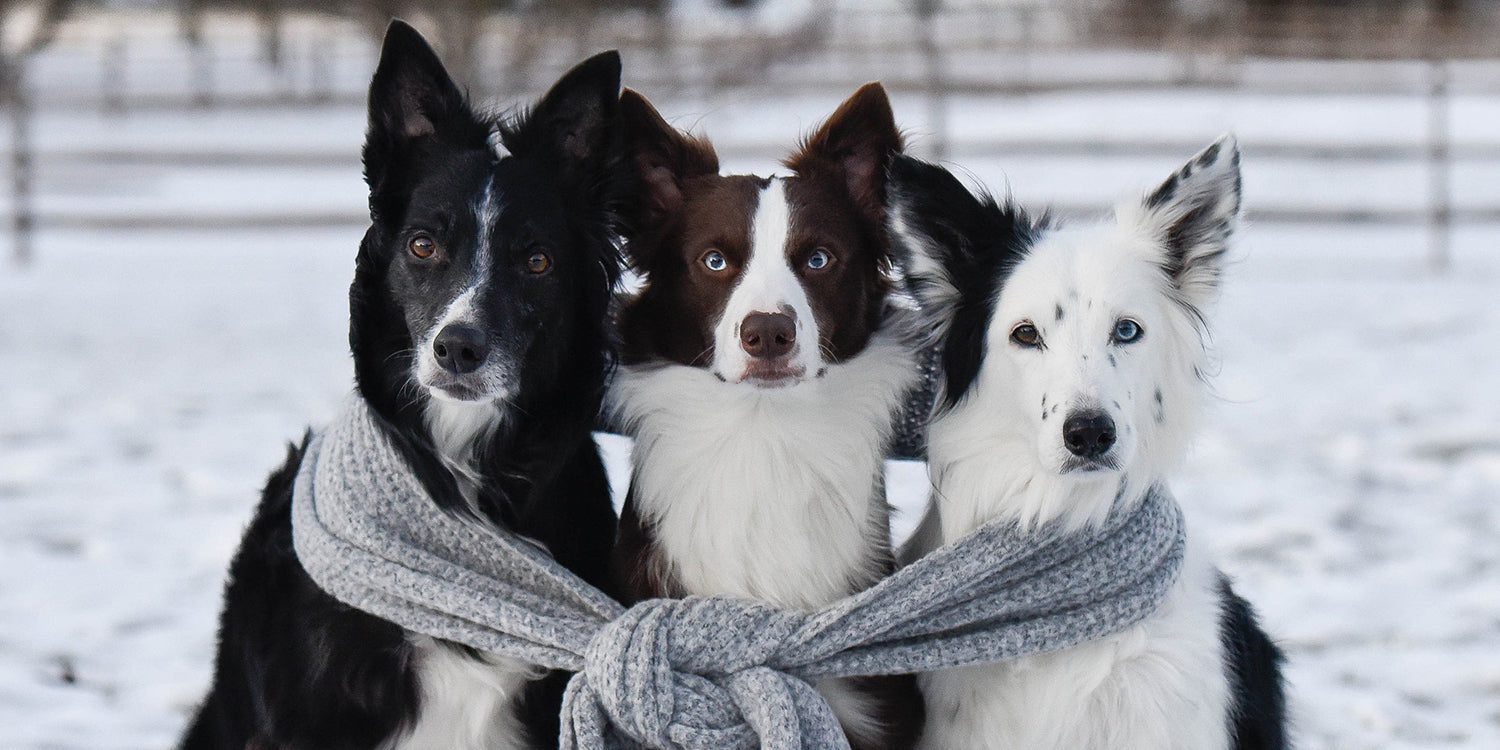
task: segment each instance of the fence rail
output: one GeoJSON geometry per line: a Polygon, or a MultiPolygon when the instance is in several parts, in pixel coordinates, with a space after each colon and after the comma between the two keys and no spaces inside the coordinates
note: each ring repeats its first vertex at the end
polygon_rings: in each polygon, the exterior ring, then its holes
{"type": "MultiPolygon", "coordinates": [[[[1418,167],[1426,177],[1426,201],[1403,206],[1263,206],[1249,216],[1261,222],[1427,226],[1431,237],[1428,255],[1433,268],[1446,267],[1453,225],[1500,223],[1500,199],[1454,205],[1453,170],[1500,162],[1500,138],[1454,142],[1451,114],[1455,95],[1500,98],[1500,37],[1482,34],[1489,15],[1469,27],[1414,15],[1421,28],[1379,36],[1382,46],[1352,64],[1330,60],[1333,41],[1305,47],[1319,60],[1265,58],[1296,38],[1335,39],[1343,54],[1359,52],[1354,35],[1328,11],[1271,17],[1165,18],[1110,0],[1080,0],[1070,3],[1013,2],[963,10],[919,3],[876,11],[832,0],[811,5],[808,14],[769,22],[748,13],[711,14],[697,20],[635,12],[573,17],[573,24],[511,12],[489,14],[469,36],[468,66],[478,95],[507,97],[539,88],[576,56],[606,42],[627,52],[631,86],[699,99],[844,91],[850,84],[880,77],[894,93],[927,101],[928,156],[961,158],[1071,158],[1180,157],[1200,145],[1196,141],[1154,136],[955,137],[945,114],[956,100],[1093,92],[1220,92],[1240,96],[1325,96],[1331,92],[1399,96],[1422,101],[1427,120],[1424,133],[1377,142],[1256,142],[1255,157],[1321,165],[1376,164],[1418,167]],[[1424,47],[1417,59],[1401,59],[1392,46],[1401,40],[1409,53],[1443,32],[1452,44],[1424,47]],[[1459,63],[1437,56],[1462,53],[1459,63]]],[[[51,45],[7,57],[3,71],[11,144],[11,205],[15,258],[26,261],[35,228],[131,229],[297,227],[362,223],[363,211],[310,209],[110,212],[83,206],[38,210],[34,198],[38,177],[90,169],[357,168],[357,150],[296,147],[162,148],[36,143],[36,117],[91,112],[112,116],[189,112],[346,111],[359,109],[376,50],[369,23],[316,14],[291,14],[277,19],[275,60],[245,34],[267,18],[226,12],[198,19],[191,40],[182,35],[174,17],[133,11],[104,13],[66,21],[53,33],[51,45]]],[[[720,148],[731,159],[773,159],[783,143],[741,138],[720,148]]],[[[1104,206],[1063,200],[1060,212],[1098,211],[1104,206]]]]}

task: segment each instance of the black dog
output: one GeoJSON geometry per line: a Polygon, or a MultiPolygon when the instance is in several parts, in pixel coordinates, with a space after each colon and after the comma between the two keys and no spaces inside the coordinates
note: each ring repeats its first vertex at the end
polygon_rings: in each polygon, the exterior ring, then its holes
{"type": "MultiPolygon", "coordinates": [[[[614,226],[630,182],[616,124],[621,65],[615,52],[595,56],[565,75],[532,111],[508,119],[489,118],[474,112],[421,35],[398,21],[390,27],[370,91],[369,126],[364,152],[372,221],[359,250],[351,293],[351,338],[359,396],[368,402],[432,495],[453,512],[472,514],[537,541],[582,578],[605,589],[615,522],[604,468],[591,437],[609,362],[605,324],[609,295],[619,272],[614,226]]],[[[314,585],[293,553],[289,510],[292,485],[306,442],[271,478],[229,573],[213,686],[182,742],[182,748],[503,748],[555,746],[564,675],[439,642],[338,603],[314,585]]]]}

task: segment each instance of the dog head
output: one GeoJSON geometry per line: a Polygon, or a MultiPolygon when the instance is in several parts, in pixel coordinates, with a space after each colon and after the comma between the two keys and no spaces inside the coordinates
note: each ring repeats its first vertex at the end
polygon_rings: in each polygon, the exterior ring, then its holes
{"type": "Polygon", "coordinates": [[[902,146],[885,92],[878,84],[868,84],[846,101],[785,163],[793,172],[787,177],[721,176],[711,145],[673,129],[639,96],[627,91],[621,107],[646,195],[639,231],[627,251],[646,280],[644,290],[627,305],[622,322],[627,361],[663,360],[708,369],[725,381],[766,387],[792,385],[821,375],[829,367],[859,353],[880,324],[888,291],[888,247],[883,221],[887,162],[902,146]]]}
{"type": "Polygon", "coordinates": [[[533,109],[509,118],[485,118],[472,109],[426,42],[409,25],[393,22],[370,88],[368,129],[364,158],[372,221],[361,248],[351,298],[351,338],[361,391],[377,407],[394,412],[435,403],[493,409],[526,404],[560,391],[599,391],[606,347],[603,325],[609,294],[618,273],[614,226],[622,179],[617,127],[620,61],[613,51],[590,58],[563,76],[533,109]]]}
{"type": "Polygon", "coordinates": [[[1054,227],[986,197],[976,198],[942,168],[903,158],[893,166],[891,227],[905,253],[904,264],[911,290],[934,320],[933,330],[942,341],[946,380],[939,421],[951,414],[989,444],[1005,443],[1037,473],[1086,480],[1132,472],[1152,481],[1183,453],[1201,388],[1204,310],[1216,294],[1223,260],[1240,208],[1239,156],[1235,142],[1228,136],[1204,150],[1143,199],[1120,204],[1112,220],[1088,226],[1054,227]]]}

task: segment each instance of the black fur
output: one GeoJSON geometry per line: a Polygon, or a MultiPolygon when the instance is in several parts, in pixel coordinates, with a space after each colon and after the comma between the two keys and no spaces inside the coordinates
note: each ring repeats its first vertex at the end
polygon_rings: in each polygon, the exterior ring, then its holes
{"type": "Polygon", "coordinates": [[[1281,670],[1284,656],[1261,628],[1249,603],[1234,592],[1228,579],[1220,577],[1219,592],[1223,607],[1220,624],[1222,640],[1230,670],[1232,739],[1235,750],[1283,750],[1289,746],[1284,688],[1281,670]]]}
{"type": "MultiPolygon", "coordinates": [[[[360,247],[350,297],[350,337],[359,395],[373,407],[403,455],[440,504],[455,512],[473,512],[541,543],[581,578],[606,590],[615,522],[604,468],[591,436],[610,362],[605,327],[607,300],[620,268],[613,238],[629,181],[616,131],[620,68],[615,52],[595,56],[565,76],[534,110],[502,122],[475,113],[420,35],[397,21],[390,28],[370,93],[370,127],[364,152],[372,221],[360,247]],[[478,482],[474,506],[461,497],[458,482],[440,459],[423,417],[430,395],[413,380],[415,348],[464,277],[485,273],[488,290],[478,307],[494,346],[515,364],[508,419],[476,447],[478,482]],[[487,187],[502,194],[504,206],[486,239],[493,261],[479,272],[476,203],[487,187]],[[428,232],[443,250],[438,262],[419,263],[406,247],[416,230],[428,232]],[[526,274],[525,260],[540,248],[554,261],[546,274],[526,274]],[[488,140],[497,131],[511,156],[498,158],[488,140]]],[[[180,746],[185,749],[370,749],[410,726],[422,712],[419,669],[402,628],[338,603],[312,584],[292,550],[289,508],[292,485],[306,441],[272,477],[230,570],[221,622],[214,684],[180,746]]],[[[531,683],[516,706],[534,747],[555,747],[564,675],[555,673],[531,683]]]]}
{"type": "Polygon", "coordinates": [[[927,306],[936,287],[947,284],[959,290],[953,308],[934,312],[949,324],[941,352],[941,369],[945,375],[943,409],[951,408],[963,397],[981,368],[985,349],[985,337],[997,291],[1050,223],[1047,215],[1034,219],[1010,201],[1002,204],[989,194],[974,195],[946,169],[903,154],[891,161],[889,189],[893,215],[899,214],[912,230],[932,244],[926,248],[907,247],[901,233],[892,233],[898,265],[905,269],[909,291],[927,306]],[[918,251],[935,254],[934,260],[947,271],[944,279],[925,278],[911,273],[911,256],[918,251]]]}

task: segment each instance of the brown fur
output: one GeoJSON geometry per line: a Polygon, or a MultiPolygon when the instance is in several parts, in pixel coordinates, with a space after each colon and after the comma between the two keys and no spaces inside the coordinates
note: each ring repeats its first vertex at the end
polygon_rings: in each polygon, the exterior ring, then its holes
{"type": "MultiPolygon", "coordinates": [[[[647,280],[641,292],[622,306],[619,323],[624,363],[666,362],[706,368],[714,356],[713,330],[750,255],[753,218],[767,178],[744,175],[719,176],[717,156],[708,140],[682,133],[666,122],[642,96],[627,89],[621,101],[628,141],[642,177],[643,200],[627,255],[647,280]],[[700,261],[710,249],[724,254],[728,267],[713,273],[700,261]]],[[[849,99],[784,162],[793,172],[784,186],[791,214],[787,251],[792,267],[797,268],[817,320],[824,359],[837,363],[860,353],[881,322],[890,286],[888,244],[884,228],[885,169],[890,156],[903,147],[883,88],[869,83],[849,99]],[[835,263],[821,270],[805,269],[806,258],[820,248],[832,254],[835,263]]],[[[615,553],[616,570],[630,600],[707,593],[687,591],[653,540],[655,532],[639,515],[632,495],[624,505],[615,553]]],[[[852,679],[850,683],[878,705],[888,731],[874,740],[851,738],[856,750],[895,750],[914,746],[922,725],[923,705],[912,675],[852,679]]],[[[872,583],[850,580],[849,595],[872,583]]],[[[871,501],[885,504],[883,493],[871,501]]]]}

